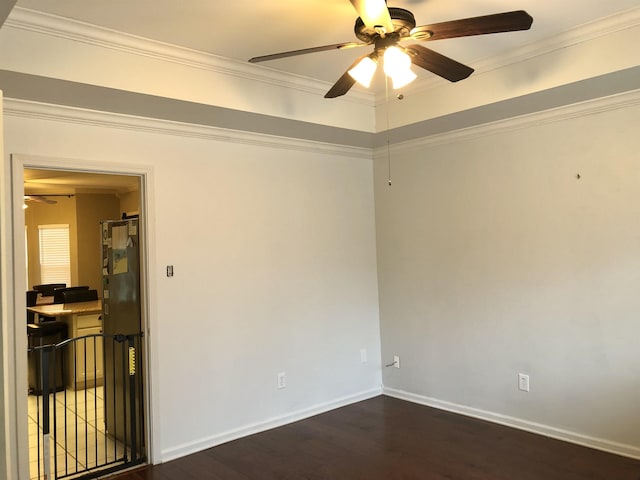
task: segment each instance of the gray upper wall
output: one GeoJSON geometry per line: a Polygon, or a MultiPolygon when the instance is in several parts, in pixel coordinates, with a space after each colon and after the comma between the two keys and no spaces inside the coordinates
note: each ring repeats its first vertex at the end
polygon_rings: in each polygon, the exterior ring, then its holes
{"type": "Polygon", "coordinates": [[[0,70],[0,86],[6,98],[31,101],[150,118],[242,131],[363,148],[375,148],[385,145],[389,141],[394,144],[546,110],[635,90],[640,86],[640,67],[635,67],[541,91],[415,123],[377,134],[305,122],[284,118],[144,94],[5,70],[0,70]]]}

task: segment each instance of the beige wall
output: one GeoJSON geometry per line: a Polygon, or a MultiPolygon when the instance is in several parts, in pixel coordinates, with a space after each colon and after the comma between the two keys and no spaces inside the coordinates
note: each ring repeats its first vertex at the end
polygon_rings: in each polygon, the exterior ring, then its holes
{"type": "Polygon", "coordinates": [[[38,236],[38,225],[57,224],[68,224],[70,237],[71,273],[71,284],[76,285],[78,281],[78,262],[76,208],[76,197],[56,197],[57,203],[53,204],[34,202],[28,202],[28,207],[25,211],[25,223],[27,227],[28,257],[28,287],[30,288],[34,285],[40,284],[39,245],[38,236]]]}
{"type": "Polygon", "coordinates": [[[139,213],[140,205],[140,194],[139,190],[134,192],[130,192],[123,194],[119,194],[120,204],[120,215],[124,212],[130,214],[135,214],[139,213]]]}
{"type": "Polygon", "coordinates": [[[38,225],[53,224],[68,224],[70,229],[71,279],[71,285],[89,285],[91,289],[96,289],[100,292],[101,273],[100,264],[100,220],[115,219],[120,218],[120,201],[115,194],[77,194],[73,197],[56,197],[57,204],[50,204],[31,202],[25,212],[25,222],[27,226],[29,269],[28,288],[40,283],[38,225]]]}
{"type": "Polygon", "coordinates": [[[101,252],[101,238],[100,221],[119,218],[119,199],[113,194],[77,194],[76,198],[77,246],[78,285],[87,285],[101,294],[101,281],[102,275],[100,262],[101,252]]]}

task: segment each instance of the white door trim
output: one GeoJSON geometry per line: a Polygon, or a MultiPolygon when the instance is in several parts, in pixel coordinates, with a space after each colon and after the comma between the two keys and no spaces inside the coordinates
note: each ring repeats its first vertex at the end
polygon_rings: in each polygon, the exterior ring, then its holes
{"type": "MultiPolygon", "coordinates": [[[[159,461],[160,432],[155,418],[159,418],[158,398],[152,359],[157,351],[152,320],[155,316],[154,277],[150,273],[150,266],[154,264],[154,250],[153,233],[155,229],[155,219],[153,201],[153,170],[149,165],[107,164],[83,160],[54,158],[17,154],[10,154],[12,205],[4,210],[12,213],[11,220],[6,220],[8,230],[3,238],[12,241],[3,252],[8,263],[7,284],[3,291],[7,298],[6,319],[17,318],[16,313],[26,311],[26,296],[23,289],[26,284],[24,262],[15,259],[25,259],[23,198],[24,192],[24,168],[63,170],[103,174],[118,174],[139,176],[141,180],[140,205],[141,219],[139,224],[143,232],[141,254],[141,279],[144,286],[141,292],[143,320],[145,339],[145,363],[147,367],[145,378],[145,421],[148,462],[153,463],[159,461]]],[[[5,342],[5,373],[8,404],[5,409],[8,414],[7,421],[13,423],[6,428],[9,472],[21,480],[29,478],[29,458],[27,418],[27,355],[20,352],[26,352],[27,344],[26,329],[15,328],[15,322],[6,321],[4,334],[8,336],[5,342]]]]}

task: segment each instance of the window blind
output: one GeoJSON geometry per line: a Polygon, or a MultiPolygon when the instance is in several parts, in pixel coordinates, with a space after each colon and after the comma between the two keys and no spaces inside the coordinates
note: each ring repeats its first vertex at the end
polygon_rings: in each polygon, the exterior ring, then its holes
{"type": "Polygon", "coordinates": [[[71,284],[70,271],[70,255],[69,224],[65,225],[39,225],[39,243],[41,284],[60,283],[71,284]]]}

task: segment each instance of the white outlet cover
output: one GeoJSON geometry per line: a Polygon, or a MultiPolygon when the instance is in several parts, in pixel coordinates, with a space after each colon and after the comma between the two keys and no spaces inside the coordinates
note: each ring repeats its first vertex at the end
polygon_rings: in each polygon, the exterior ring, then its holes
{"type": "Polygon", "coordinates": [[[277,388],[280,389],[286,388],[286,374],[285,372],[281,372],[277,374],[277,388]]]}
{"type": "Polygon", "coordinates": [[[360,350],[360,355],[361,363],[365,364],[366,362],[367,364],[367,350],[363,348],[363,349],[360,350]]]}
{"type": "Polygon", "coordinates": [[[529,375],[524,374],[520,373],[519,375],[518,373],[518,386],[519,390],[527,392],[531,391],[530,390],[530,382],[529,375]]]}
{"type": "Polygon", "coordinates": [[[398,355],[394,355],[394,361],[393,363],[394,367],[399,369],[400,367],[400,359],[398,355]]]}

